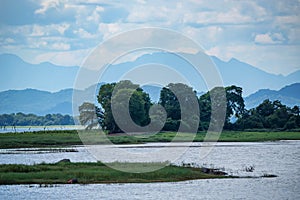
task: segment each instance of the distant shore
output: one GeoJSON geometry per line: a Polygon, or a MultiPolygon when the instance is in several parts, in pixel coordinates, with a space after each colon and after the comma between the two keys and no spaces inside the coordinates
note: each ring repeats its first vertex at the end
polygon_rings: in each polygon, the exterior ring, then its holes
{"type": "Polygon", "coordinates": [[[84,128],[84,126],[78,125],[48,125],[46,126],[0,126],[0,134],[3,133],[21,133],[28,132],[45,131],[52,131],[71,130],[83,130],[84,128]]]}
{"type": "MultiPolygon", "coordinates": [[[[108,138],[113,144],[135,144],[155,142],[172,142],[177,132],[162,132],[152,135],[138,135],[132,136],[125,134],[116,134],[106,135],[95,130],[89,131],[81,131],[79,137],[78,131],[74,130],[63,130],[47,131],[43,131],[19,133],[10,133],[0,134],[0,148],[19,148],[42,147],[59,147],[77,145],[84,145],[80,137],[84,136],[84,144],[91,144],[91,145],[107,143],[108,138]]],[[[258,142],[265,141],[288,140],[300,140],[300,132],[238,132],[228,131],[230,132],[223,131],[218,141],[219,142],[258,142]]],[[[196,134],[180,133],[176,138],[176,142],[187,142],[191,141],[198,142],[203,142],[206,134],[205,132],[200,132],[196,134]]]]}

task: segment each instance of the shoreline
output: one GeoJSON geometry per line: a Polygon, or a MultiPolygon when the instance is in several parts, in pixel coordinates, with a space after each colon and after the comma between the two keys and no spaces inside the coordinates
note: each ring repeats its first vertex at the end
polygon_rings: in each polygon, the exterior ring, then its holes
{"type": "MultiPolygon", "coordinates": [[[[186,133],[180,133],[177,137],[175,132],[161,132],[154,135],[138,135],[134,136],[125,134],[109,135],[102,134],[97,131],[86,131],[64,130],[61,131],[43,131],[19,133],[10,133],[0,134],[0,149],[23,148],[61,147],[68,147],[76,145],[86,145],[109,144],[143,144],[147,143],[190,142],[203,142],[206,134],[205,132],[200,132],[196,134],[186,133]],[[176,136],[176,140],[172,139],[176,136]],[[111,141],[107,141],[108,138],[111,141]]],[[[300,140],[300,132],[235,132],[224,131],[221,134],[217,142],[263,142],[268,141],[291,140],[300,140]]]]}

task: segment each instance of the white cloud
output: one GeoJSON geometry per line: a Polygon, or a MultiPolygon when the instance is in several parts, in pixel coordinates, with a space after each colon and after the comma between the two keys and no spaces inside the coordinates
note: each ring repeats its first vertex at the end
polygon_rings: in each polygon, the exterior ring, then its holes
{"type": "Polygon", "coordinates": [[[195,13],[188,13],[184,15],[183,21],[186,23],[191,23],[207,25],[212,24],[241,24],[248,23],[254,21],[251,17],[252,16],[242,15],[240,12],[237,8],[232,8],[226,12],[208,11],[201,12],[195,13]]]}
{"type": "Polygon", "coordinates": [[[95,38],[96,36],[92,34],[81,28],[78,29],[80,30],[74,30],[74,33],[78,35],[79,35],[80,38],[86,39],[95,38]]]}
{"type": "Polygon", "coordinates": [[[70,44],[59,42],[61,43],[54,43],[51,45],[51,49],[56,50],[70,50],[70,44]]]}
{"type": "Polygon", "coordinates": [[[35,13],[36,14],[45,14],[46,11],[51,8],[56,8],[58,7],[60,3],[59,0],[46,0],[42,2],[41,1],[41,6],[42,8],[36,10],[35,13]]]}
{"type": "MultiPolygon", "coordinates": [[[[60,24],[42,25],[37,25],[35,24],[31,26],[24,26],[23,30],[24,29],[31,29],[31,33],[28,33],[28,35],[25,33],[22,34],[32,37],[52,36],[57,35],[64,35],[65,31],[70,27],[70,24],[64,23],[60,24]]],[[[29,32],[29,30],[26,30],[26,32],[29,32]]]]}
{"type": "Polygon", "coordinates": [[[70,27],[70,24],[62,23],[64,24],[59,24],[56,26],[56,30],[62,35],[64,35],[65,31],[70,27]]]}
{"type": "Polygon", "coordinates": [[[260,44],[279,44],[283,42],[284,40],[284,36],[283,38],[282,34],[278,33],[270,34],[272,33],[268,33],[264,34],[257,34],[254,39],[255,43],[260,44]]]}
{"type": "Polygon", "coordinates": [[[274,44],[277,42],[273,41],[273,40],[269,34],[268,33],[266,34],[259,34],[255,36],[255,41],[256,43],[265,44],[274,44]]]}
{"type": "Polygon", "coordinates": [[[139,4],[132,7],[126,20],[127,22],[132,23],[138,23],[138,24],[142,23],[148,25],[156,25],[158,24],[165,27],[174,26],[174,24],[179,24],[182,22],[182,18],[185,11],[184,5],[182,3],[178,3],[174,2],[174,4],[164,4],[160,2],[154,2],[151,4],[147,2],[146,4],[139,4]],[[157,6],[158,3],[161,6],[157,6]]]}
{"type": "Polygon", "coordinates": [[[100,6],[96,6],[96,7],[92,13],[91,15],[87,16],[86,20],[90,22],[92,22],[96,24],[100,22],[100,13],[104,11],[104,8],[100,6]]]}
{"type": "Polygon", "coordinates": [[[48,42],[46,41],[34,41],[34,43],[32,39],[31,42],[28,43],[28,47],[30,48],[37,49],[48,49],[48,42]]]}
{"type": "MultiPolygon", "coordinates": [[[[299,56],[295,54],[295,48],[290,54],[283,54],[290,59],[283,58],[281,52],[291,46],[300,45],[300,2],[279,0],[271,3],[267,1],[249,0],[238,1],[234,0],[217,0],[213,2],[202,0],[177,1],[170,3],[156,0],[150,1],[140,0],[130,1],[125,3],[121,1],[89,0],[40,0],[34,1],[39,7],[33,14],[37,19],[41,17],[41,21],[26,22],[26,25],[6,25],[0,29],[1,53],[6,51],[13,52],[14,47],[19,52],[33,49],[42,54],[48,51],[52,56],[55,50],[55,62],[72,63],[73,56],[68,55],[70,59],[63,61],[63,57],[58,56],[57,52],[65,52],[60,55],[66,55],[67,50],[71,52],[76,49],[92,48],[102,41],[122,32],[138,28],[152,26],[166,28],[185,34],[206,48],[208,53],[215,55],[225,60],[235,57],[253,63],[257,61],[257,65],[268,61],[258,61],[264,50],[272,53],[279,63],[279,59],[284,60],[286,68],[275,68],[280,73],[288,72],[295,67],[295,61],[299,56]],[[124,11],[125,15],[118,15],[120,10],[124,11]],[[59,13],[61,18],[53,15],[59,13]],[[278,51],[273,49],[278,47],[278,51]],[[243,52],[243,56],[239,51],[243,52]]],[[[182,51],[193,51],[183,47],[182,51]]],[[[273,62],[271,56],[268,56],[269,62],[273,62]]],[[[45,59],[51,57],[45,55],[45,59]]]]}
{"type": "Polygon", "coordinates": [[[33,37],[42,36],[46,35],[45,31],[45,27],[40,26],[36,25],[33,25],[32,29],[32,33],[29,35],[33,37]]]}
{"type": "Polygon", "coordinates": [[[125,31],[123,30],[125,29],[121,29],[121,25],[118,23],[110,23],[108,24],[104,23],[100,23],[98,29],[99,32],[103,34],[103,36],[104,40],[121,31],[121,30],[125,31]]]}

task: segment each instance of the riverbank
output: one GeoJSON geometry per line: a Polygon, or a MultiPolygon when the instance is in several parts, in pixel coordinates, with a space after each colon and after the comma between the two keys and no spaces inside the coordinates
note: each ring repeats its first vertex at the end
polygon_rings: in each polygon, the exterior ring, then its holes
{"type": "MultiPolygon", "coordinates": [[[[4,164],[0,165],[0,185],[21,184],[65,184],[72,181],[75,183],[84,184],[107,183],[139,183],[162,182],[173,182],[198,179],[231,178],[234,176],[227,176],[226,173],[216,170],[205,168],[184,167],[174,166],[173,165],[167,166],[155,171],[146,173],[129,173],[116,170],[109,167],[100,162],[94,163],[81,163],[59,162],[54,164],[44,164],[46,163],[31,165],[4,164]]],[[[114,163],[118,165],[122,164],[123,167],[128,167],[132,168],[137,167],[156,167],[159,165],[163,165],[163,163],[114,163]]]]}
{"type": "MultiPolygon", "coordinates": [[[[80,137],[77,130],[65,130],[63,131],[40,131],[36,132],[14,133],[6,133],[0,134],[0,148],[19,148],[42,147],[59,147],[77,145],[82,145],[82,138],[85,144],[100,144],[107,143],[107,137],[113,144],[133,144],[155,142],[171,142],[176,135],[176,132],[162,132],[152,135],[138,135],[132,136],[124,134],[117,134],[105,135],[96,131],[80,131],[80,137]]],[[[300,140],[300,132],[229,132],[224,131],[221,135],[218,141],[221,142],[260,142],[265,141],[288,140],[300,140]]],[[[176,142],[184,142],[193,140],[195,142],[201,142],[205,139],[206,132],[200,132],[196,134],[180,133],[176,138],[176,142]]]]}

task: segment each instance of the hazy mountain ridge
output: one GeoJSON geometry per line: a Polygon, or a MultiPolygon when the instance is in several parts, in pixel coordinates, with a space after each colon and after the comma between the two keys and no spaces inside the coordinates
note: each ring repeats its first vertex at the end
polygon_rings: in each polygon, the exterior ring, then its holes
{"type": "Polygon", "coordinates": [[[260,104],[263,100],[268,99],[273,101],[275,100],[279,100],[285,105],[292,107],[296,105],[300,106],[300,83],[297,83],[290,85],[283,88],[277,91],[268,89],[264,89],[260,90],[253,94],[245,98],[245,103],[247,108],[251,108],[255,107],[260,104]]]}
{"type": "MultiPolygon", "coordinates": [[[[57,91],[68,88],[73,88],[74,83],[78,72],[80,68],[76,66],[70,67],[57,66],[51,63],[31,64],[24,61],[20,58],[14,55],[8,54],[2,54],[0,57],[0,63],[1,71],[0,78],[1,82],[0,87],[0,91],[5,91],[11,89],[19,89],[32,88],[47,91],[57,91]]],[[[267,88],[273,90],[278,90],[283,87],[295,83],[300,82],[300,70],[293,73],[287,76],[277,75],[268,73],[246,63],[233,59],[227,62],[223,61],[213,56],[211,58],[216,65],[222,77],[225,86],[232,85],[237,85],[243,88],[245,97],[261,89],[267,88]]],[[[164,52],[157,52],[159,53],[145,54],[133,61],[110,65],[104,76],[103,82],[115,82],[123,74],[137,66],[149,63],[157,63],[168,66],[172,66],[176,70],[184,76],[188,78],[193,87],[199,91],[207,91],[205,80],[199,80],[199,74],[197,77],[194,70],[189,63],[185,61],[178,55],[164,52]]],[[[97,76],[98,72],[89,70],[82,70],[83,77],[97,76]]],[[[191,56],[189,57],[199,56],[199,54],[181,54],[191,56]]],[[[81,89],[88,87],[90,85],[84,85],[81,89]]]]}
{"type": "MultiPolygon", "coordinates": [[[[32,89],[26,89],[24,90],[12,90],[0,92],[0,114],[8,113],[18,113],[16,112],[31,113],[41,115],[58,113],[65,114],[73,115],[72,104],[73,106],[72,100],[74,89],[68,89],[53,93],[49,92],[32,89]]],[[[277,91],[273,90],[265,89],[260,90],[253,94],[245,98],[245,102],[247,109],[255,107],[261,103],[266,99],[275,100],[280,100],[284,104],[290,107],[296,105],[300,106],[300,95],[298,91],[300,91],[300,83],[296,83],[285,87],[277,91]]],[[[81,98],[76,103],[75,108],[88,99],[92,96],[96,96],[95,93],[100,87],[104,83],[99,83],[98,85],[94,85],[84,90],[76,90],[76,94],[81,98]]],[[[143,86],[143,90],[150,94],[152,101],[158,101],[159,97],[160,89],[159,87],[151,86],[143,86]]],[[[202,92],[198,92],[198,96],[204,93],[202,92]]],[[[75,114],[77,114],[77,110],[74,110],[75,114]]]]}
{"type": "MultiPolygon", "coordinates": [[[[79,67],[67,67],[57,66],[50,63],[32,64],[27,63],[17,56],[9,54],[2,54],[0,57],[0,66],[1,68],[0,81],[1,79],[0,90],[6,90],[0,93],[0,113],[11,113],[19,112],[41,114],[55,113],[72,114],[72,101],[73,89],[63,89],[73,87],[79,67]],[[12,88],[22,88],[17,90],[7,90],[12,88]],[[33,89],[21,89],[23,88],[35,88],[33,89]],[[45,92],[47,91],[59,91],[57,92],[45,92]]],[[[246,63],[241,62],[235,59],[225,62],[213,56],[211,58],[216,65],[222,77],[225,86],[232,85],[236,85],[242,87],[244,96],[246,96],[245,101],[248,108],[254,107],[266,99],[276,100],[277,99],[290,106],[295,104],[299,105],[299,88],[298,84],[283,88],[284,86],[299,82],[300,70],[286,76],[270,74],[246,63]],[[259,90],[264,88],[269,88],[266,90],[259,90]]],[[[164,65],[171,66],[185,76],[190,78],[190,83],[199,86],[198,92],[206,91],[206,87],[203,80],[197,80],[197,76],[195,76],[195,71],[191,70],[191,65],[176,54],[164,53],[143,54],[134,61],[111,65],[103,76],[109,82],[115,81],[124,73],[137,66],[147,63],[158,63],[164,65]]],[[[96,84],[83,90],[76,90],[76,94],[80,95],[78,104],[82,102],[92,95],[95,95],[96,84]]],[[[157,101],[159,97],[159,89],[154,87],[144,86],[144,90],[149,93],[153,101],[157,101]]],[[[85,75],[90,75],[97,76],[96,71],[85,70],[85,75]]],[[[192,57],[197,55],[186,54],[192,57]]],[[[98,89],[102,83],[97,85],[98,89]]],[[[74,105],[75,107],[80,105],[74,105]]]]}
{"type": "Polygon", "coordinates": [[[14,55],[8,54],[2,54],[0,57],[1,74],[0,77],[1,79],[0,90],[16,89],[20,89],[31,88],[48,91],[58,91],[62,89],[68,88],[72,88],[75,79],[79,68],[75,66],[73,67],[69,67],[57,66],[51,63],[31,64],[24,61],[20,58],[14,55]]]}
{"type": "Polygon", "coordinates": [[[71,89],[62,90],[58,92],[53,93],[34,89],[26,89],[24,90],[11,90],[0,92],[0,97],[1,101],[0,106],[0,113],[15,113],[19,112],[28,113],[40,114],[40,115],[53,113],[70,114],[72,110],[69,109],[73,107],[65,107],[60,109],[56,109],[62,104],[66,105],[66,104],[70,105],[70,101],[72,98],[72,94],[73,90],[71,89]]]}

